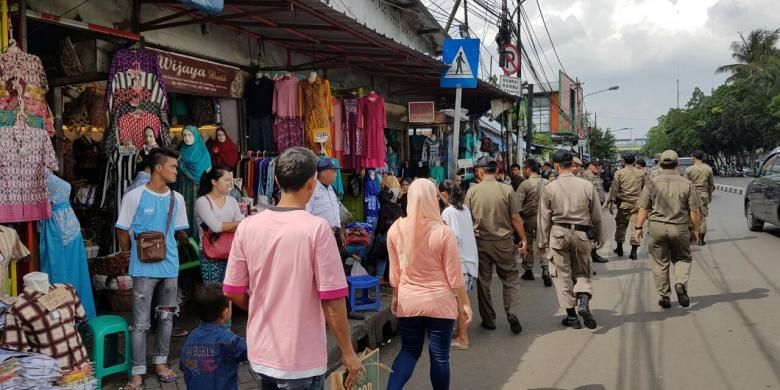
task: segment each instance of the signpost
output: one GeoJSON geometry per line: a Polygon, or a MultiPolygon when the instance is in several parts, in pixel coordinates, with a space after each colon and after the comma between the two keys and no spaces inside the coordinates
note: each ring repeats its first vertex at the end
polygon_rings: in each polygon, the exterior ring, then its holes
{"type": "Polygon", "coordinates": [[[454,176],[457,172],[457,159],[459,147],[459,137],[461,116],[462,88],[476,88],[478,81],[480,43],[480,39],[448,39],[444,41],[442,59],[448,66],[442,73],[440,84],[442,88],[456,88],[455,109],[455,116],[453,134],[453,151],[455,158],[452,158],[448,168],[450,175],[454,176]]]}
{"type": "Polygon", "coordinates": [[[506,76],[501,75],[499,79],[499,87],[504,91],[514,96],[522,96],[522,84],[520,79],[516,77],[506,76]]]}
{"type": "Polygon", "coordinates": [[[511,43],[506,43],[500,48],[504,53],[505,58],[505,62],[502,68],[505,76],[509,76],[513,74],[517,73],[520,67],[520,52],[517,46],[511,43]]]}

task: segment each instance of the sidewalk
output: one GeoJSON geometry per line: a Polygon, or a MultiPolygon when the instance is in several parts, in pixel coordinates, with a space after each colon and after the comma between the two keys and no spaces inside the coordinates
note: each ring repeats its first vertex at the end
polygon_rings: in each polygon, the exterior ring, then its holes
{"type": "MultiPolygon", "coordinates": [[[[366,317],[364,321],[350,320],[352,339],[353,345],[357,351],[361,351],[367,347],[375,348],[379,345],[397,330],[397,322],[390,310],[392,293],[389,287],[383,287],[381,291],[381,301],[382,309],[377,312],[362,312],[366,317]]],[[[148,390],[186,390],[183,376],[178,368],[180,351],[186,337],[172,338],[170,361],[171,366],[179,375],[179,379],[174,383],[161,384],[153,372],[151,365],[148,370],[149,374],[144,378],[144,388],[148,390]]],[[[259,389],[248,364],[244,362],[239,369],[239,388],[242,390],[259,389]]],[[[173,321],[175,328],[193,329],[198,322],[192,309],[188,307],[182,311],[182,316],[173,321]]],[[[340,353],[333,337],[328,332],[328,352],[329,372],[339,367],[340,353]]],[[[246,325],[247,317],[245,312],[236,309],[233,318],[232,330],[238,335],[246,336],[246,325]]],[[[103,389],[116,390],[126,383],[127,379],[125,375],[116,374],[104,379],[103,384],[103,389]]],[[[147,339],[147,352],[151,353],[153,346],[154,336],[150,335],[147,339]]],[[[131,313],[117,313],[129,320],[131,319],[131,313]]]]}

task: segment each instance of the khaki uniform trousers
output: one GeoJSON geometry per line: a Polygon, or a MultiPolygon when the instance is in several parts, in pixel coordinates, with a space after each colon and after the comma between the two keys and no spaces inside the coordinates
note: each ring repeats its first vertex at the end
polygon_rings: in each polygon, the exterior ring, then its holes
{"type": "Polygon", "coordinates": [[[690,248],[690,232],[687,224],[671,224],[649,221],[649,239],[648,246],[654,278],[659,295],[667,297],[671,295],[670,264],[674,264],[675,283],[681,283],[687,287],[691,269],[692,259],[690,248]]]}
{"type": "MultiPolygon", "coordinates": [[[[622,208],[618,208],[615,218],[616,224],[615,241],[618,243],[624,243],[626,236],[626,232],[629,226],[635,226],[638,218],[638,209],[632,205],[631,206],[625,205],[628,207],[622,208]]],[[[639,246],[641,244],[634,239],[632,234],[630,241],[631,245],[639,246]]]]}
{"type": "Polygon", "coordinates": [[[477,239],[477,245],[479,258],[478,269],[478,301],[479,311],[482,321],[487,324],[495,324],[496,314],[493,304],[490,290],[494,268],[503,285],[503,297],[504,309],[507,316],[512,313],[512,304],[516,302],[519,291],[519,267],[514,255],[518,249],[511,238],[504,240],[483,240],[477,239]]]}
{"type": "Polygon", "coordinates": [[[707,228],[706,220],[709,214],[709,200],[702,199],[702,205],[700,208],[700,217],[699,234],[706,234],[707,228]]]}
{"type": "Polygon", "coordinates": [[[522,258],[522,266],[523,270],[532,270],[536,259],[539,259],[539,264],[543,267],[548,266],[548,260],[546,256],[540,256],[536,243],[537,225],[536,215],[532,217],[524,220],[524,228],[526,235],[528,245],[526,254],[522,258]]]}
{"type": "Polygon", "coordinates": [[[558,226],[552,226],[549,243],[551,255],[550,264],[550,271],[555,287],[558,300],[561,308],[574,308],[577,303],[576,293],[585,293],[593,295],[591,283],[591,251],[592,245],[585,232],[578,231],[558,226]]]}

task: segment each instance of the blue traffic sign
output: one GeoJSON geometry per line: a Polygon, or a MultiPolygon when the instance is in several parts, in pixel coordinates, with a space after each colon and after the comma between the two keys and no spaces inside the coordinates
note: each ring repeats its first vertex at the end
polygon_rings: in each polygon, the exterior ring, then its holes
{"type": "Polygon", "coordinates": [[[443,45],[443,62],[449,66],[442,73],[440,85],[443,88],[476,88],[478,78],[480,47],[480,39],[446,39],[443,45]]]}

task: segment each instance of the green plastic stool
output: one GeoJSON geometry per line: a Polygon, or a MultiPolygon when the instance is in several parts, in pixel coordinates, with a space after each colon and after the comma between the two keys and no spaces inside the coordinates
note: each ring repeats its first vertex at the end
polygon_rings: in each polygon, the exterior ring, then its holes
{"type": "Polygon", "coordinates": [[[92,334],[92,348],[90,357],[94,363],[95,376],[97,380],[97,389],[102,388],[102,379],[107,376],[117,373],[124,372],[130,373],[131,367],[131,341],[127,322],[123,317],[115,315],[102,315],[92,319],[81,326],[92,334]],[[121,354],[119,350],[119,335],[121,332],[124,337],[124,349],[125,353],[121,354]],[[106,361],[106,357],[112,365],[105,367],[106,361]]]}

